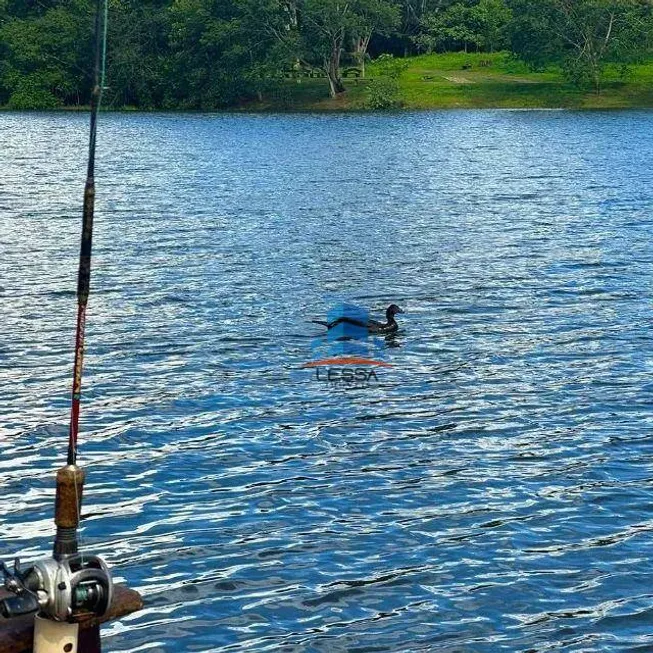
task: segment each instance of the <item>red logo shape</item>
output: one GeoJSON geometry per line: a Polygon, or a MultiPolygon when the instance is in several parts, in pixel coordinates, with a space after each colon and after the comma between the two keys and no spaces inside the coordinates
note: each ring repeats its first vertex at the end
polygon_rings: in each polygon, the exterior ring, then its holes
{"type": "Polygon", "coordinates": [[[386,362],[358,357],[334,357],[311,362],[303,364],[302,368],[315,368],[325,366],[370,366],[390,368],[394,366],[386,362]]]}

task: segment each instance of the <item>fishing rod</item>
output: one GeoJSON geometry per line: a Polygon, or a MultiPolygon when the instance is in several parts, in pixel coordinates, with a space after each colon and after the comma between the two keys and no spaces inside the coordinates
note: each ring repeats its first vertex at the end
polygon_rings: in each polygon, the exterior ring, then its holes
{"type": "MultiPolygon", "coordinates": [[[[77,286],[78,311],[77,315],[71,410],[68,441],[67,464],[57,471],[55,509],[56,532],[52,558],[37,561],[23,572],[19,560],[15,561],[13,572],[0,562],[0,572],[5,578],[5,588],[16,595],[0,601],[0,612],[6,619],[37,612],[34,623],[34,651],[41,653],[59,652],[76,653],[78,649],[79,622],[90,619],[100,619],[107,614],[112,602],[113,584],[110,572],[103,560],[97,556],[79,553],[78,531],[85,474],[83,469],[77,466],[77,455],[86,316],[90,287],[93,223],[95,203],[95,159],[98,115],[101,103],[105,72],[108,10],[108,0],[96,0],[94,74],[92,93],[87,175],[84,192],[80,253],[77,286]]],[[[100,651],[99,632],[96,626],[96,639],[86,646],[86,650],[100,651]]]]}
{"type": "Polygon", "coordinates": [[[97,0],[95,27],[96,46],[95,50],[94,81],[91,97],[91,115],[88,154],[87,175],[84,192],[83,215],[77,290],[78,309],[75,348],[71,412],[67,460],[68,465],[76,465],[81,395],[81,384],[83,364],[86,311],[90,289],[92,243],[95,197],[95,163],[97,128],[97,119],[101,103],[104,84],[106,55],[106,38],[108,14],[108,0],[97,0]]]}

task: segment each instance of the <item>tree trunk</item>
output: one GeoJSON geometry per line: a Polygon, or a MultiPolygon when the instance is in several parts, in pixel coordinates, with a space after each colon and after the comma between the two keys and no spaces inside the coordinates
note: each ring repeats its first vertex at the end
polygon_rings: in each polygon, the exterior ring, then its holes
{"type": "Polygon", "coordinates": [[[330,95],[333,99],[339,94],[345,92],[345,87],[338,73],[335,73],[329,68],[326,70],[330,88],[330,95]]]}
{"type": "Polygon", "coordinates": [[[371,32],[363,36],[357,38],[354,44],[354,54],[361,70],[361,77],[365,77],[365,60],[367,57],[367,48],[369,47],[372,36],[371,32]]]}
{"type": "Polygon", "coordinates": [[[333,99],[339,94],[345,91],[345,88],[340,73],[341,39],[337,38],[333,43],[330,57],[325,63],[324,69],[328,79],[330,88],[330,95],[333,99]]]}
{"type": "Polygon", "coordinates": [[[591,78],[596,94],[600,96],[601,88],[602,74],[600,56],[598,52],[594,50],[591,43],[589,43],[588,52],[586,57],[589,68],[591,78]]]}
{"type": "Polygon", "coordinates": [[[367,52],[371,38],[371,31],[364,39],[364,46],[361,59],[361,71],[362,78],[365,78],[365,60],[367,56],[367,52]]]}
{"type": "Polygon", "coordinates": [[[291,1],[286,4],[286,8],[288,13],[290,26],[291,28],[296,29],[298,26],[299,21],[298,20],[298,10],[296,2],[291,1]]]}
{"type": "Polygon", "coordinates": [[[369,33],[364,36],[357,38],[355,42],[355,56],[358,62],[359,66],[361,70],[361,77],[365,79],[365,62],[367,54],[367,51],[371,37],[371,33],[369,33]]]}
{"type": "Polygon", "coordinates": [[[597,62],[593,62],[593,70],[592,72],[595,90],[596,94],[599,95],[601,94],[601,72],[600,67],[597,62]]]}

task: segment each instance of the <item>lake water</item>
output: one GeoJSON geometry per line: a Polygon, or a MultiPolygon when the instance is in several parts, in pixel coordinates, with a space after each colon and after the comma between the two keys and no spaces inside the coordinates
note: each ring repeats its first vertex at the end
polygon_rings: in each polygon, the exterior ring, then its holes
{"type": "MultiPolygon", "coordinates": [[[[107,557],[116,577],[144,594],[146,609],[104,629],[106,651],[312,651],[341,652],[653,651],[653,173],[653,112],[460,112],[392,115],[108,115],[101,117],[97,174],[98,196],[79,461],[87,470],[83,547],[107,557]],[[331,384],[303,365],[333,350],[316,323],[339,300],[354,303],[380,317],[391,301],[405,308],[396,337],[357,343],[385,364],[363,388],[331,384]]],[[[53,470],[65,461],[76,303],[74,299],[88,120],[84,114],[0,114],[0,558],[47,556],[52,542],[53,470]]]]}

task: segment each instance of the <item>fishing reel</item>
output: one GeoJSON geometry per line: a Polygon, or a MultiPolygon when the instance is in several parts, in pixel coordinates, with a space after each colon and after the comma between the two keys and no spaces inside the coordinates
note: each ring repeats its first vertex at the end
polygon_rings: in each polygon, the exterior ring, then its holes
{"type": "Polygon", "coordinates": [[[6,618],[11,618],[39,611],[46,618],[60,622],[76,622],[83,618],[94,617],[101,617],[107,612],[111,602],[113,590],[113,583],[110,571],[104,561],[98,557],[76,553],[57,560],[53,558],[37,561],[24,571],[21,569],[20,562],[16,559],[13,572],[0,562],[0,573],[4,575],[6,589],[16,595],[0,601],[0,614],[6,618]]]}

